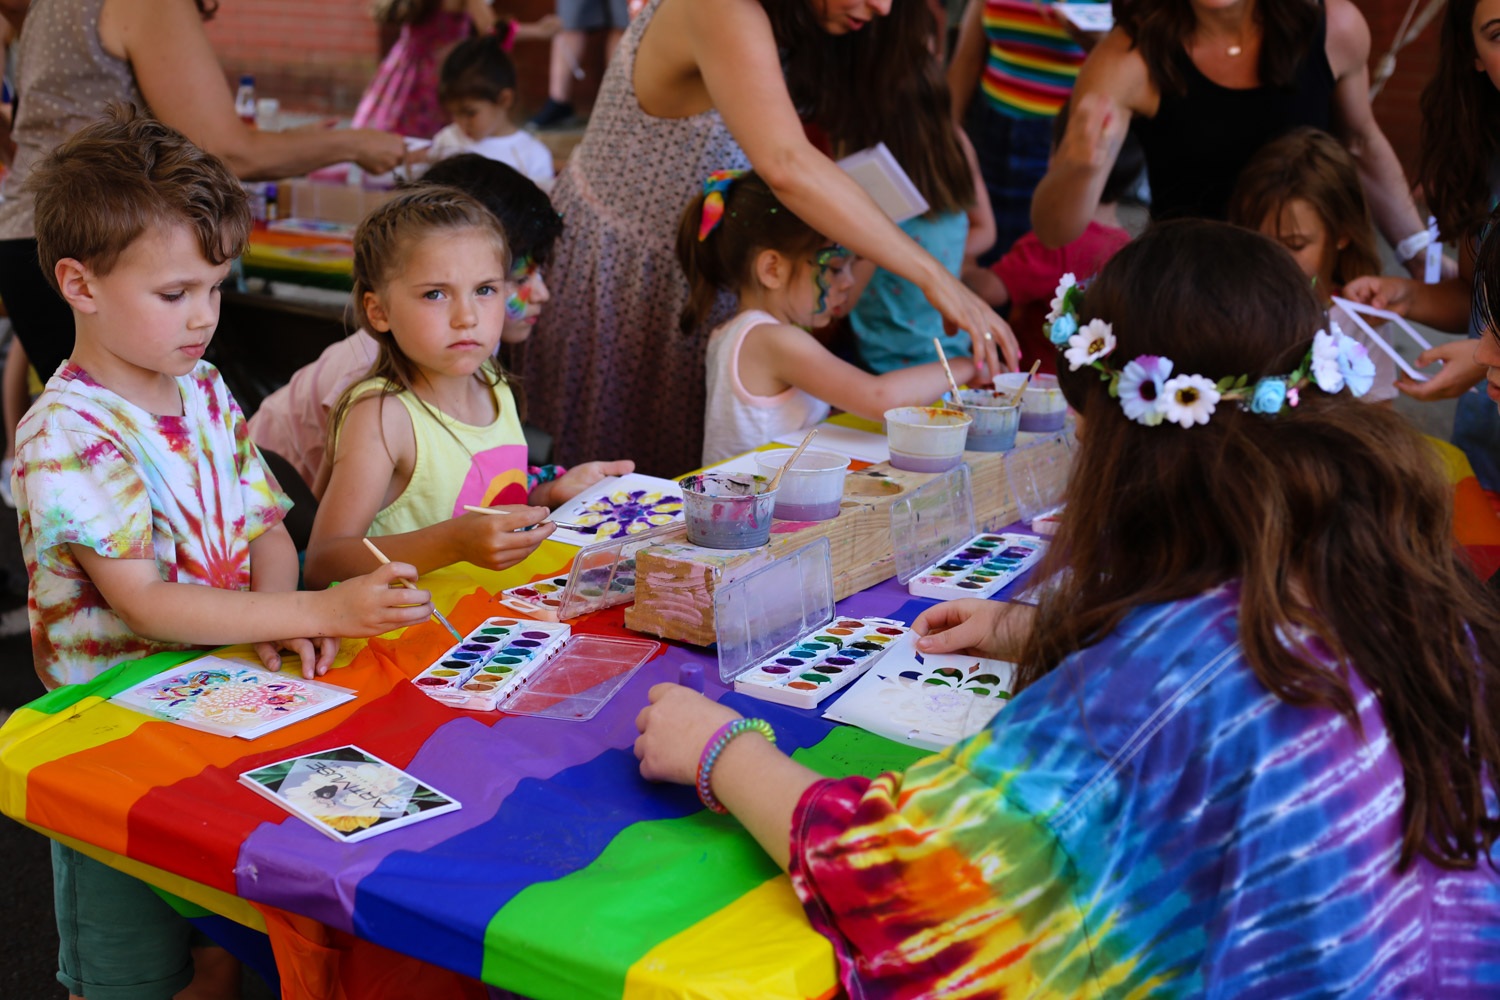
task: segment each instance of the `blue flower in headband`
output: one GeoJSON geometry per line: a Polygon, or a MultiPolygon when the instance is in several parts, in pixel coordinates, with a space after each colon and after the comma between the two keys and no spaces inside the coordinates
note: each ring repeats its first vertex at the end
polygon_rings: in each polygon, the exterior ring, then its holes
{"type": "Polygon", "coordinates": [[[730,186],[738,179],[749,172],[744,169],[725,169],[712,172],[705,180],[703,185],[704,197],[697,240],[703,242],[721,221],[724,213],[724,196],[730,186]]]}

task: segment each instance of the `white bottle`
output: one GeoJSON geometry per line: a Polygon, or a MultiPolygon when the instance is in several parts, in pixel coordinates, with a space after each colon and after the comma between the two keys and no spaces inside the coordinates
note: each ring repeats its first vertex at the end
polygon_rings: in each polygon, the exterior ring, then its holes
{"type": "Polygon", "coordinates": [[[256,122],[256,114],[257,108],[254,77],[248,74],[243,74],[240,78],[235,100],[235,108],[237,116],[244,122],[254,128],[256,122]]]}

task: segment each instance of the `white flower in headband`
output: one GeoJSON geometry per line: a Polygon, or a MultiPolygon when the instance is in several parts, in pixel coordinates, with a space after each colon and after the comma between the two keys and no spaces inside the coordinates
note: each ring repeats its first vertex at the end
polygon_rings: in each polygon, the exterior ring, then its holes
{"type": "Polygon", "coordinates": [[[1115,388],[1127,418],[1147,426],[1154,426],[1162,422],[1165,412],[1158,406],[1166,391],[1166,383],[1174,364],[1168,359],[1156,356],[1145,355],[1128,362],[1119,375],[1115,388]],[[1145,395],[1141,389],[1149,384],[1150,396],[1145,395]]]}
{"type": "Polygon", "coordinates": [[[1056,289],[1054,298],[1050,301],[1050,310],[1045,321],[1050,324],[1068,311],[1067,294],[1068,290],[1076,286],[1077,282],[1076,276],[1071,272],[1063,274],[1056,289]]]}
{"type": "Polygon", "coordinates": [[[1070,365],[1071,370],[1093,364],[1108,355],[1114,350],[1116,343],[1110,324],[1100,319],[1093,319],[1068,339],[1065,356],[1070,365]]]}
{"type": "Polygon", "coordinates": [[[1214,383],[1201,375],[1179,375],[1166,382],[1163,395],[1157,400],[1157,406],[1166,420],[1173,422],[1184,428],[1190,428],[1196,424],[1206,424],[1215,410],[1221,395],[1214,383]]]}

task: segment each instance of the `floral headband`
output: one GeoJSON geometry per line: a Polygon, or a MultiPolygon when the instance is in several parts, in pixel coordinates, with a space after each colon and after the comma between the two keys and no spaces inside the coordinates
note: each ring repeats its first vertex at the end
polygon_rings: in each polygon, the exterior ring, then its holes
{"type": "Polygon", "coordinates": [[[1072,273],[1066,273],[1058,284],[1045,325],[1049,340],[1063,350],[1071,371],[1087,366],[1099,370],[1112,398],[1118,398],[1127,417],[1145,426],[1156,426],[1167,420],[1185,428],[1207,423],[1221,401],[1236,401],[1251,413],[1274,414],[1299,404],[1299,391],[1311,382],[1326,393],[1336,393],[1346,387],[1358,398],[1370,390],[1376,372],[1366,348],[1331,323],[1332,333],[1319,329],[1307,355],[1290,375],[1262,377],[1251,387],[1248,376],[1226,376],[1216,381],[1197,374],[1173,374],[1174,362],[1164,357],[1143,354],[1116,370],[1103,362],[1117,347],[1110,323],[1096,318],[1079,327],[1078,306],[1083,290],[1072,273]]]}
{"type": "Polygon", "coordinates": [[[722,169],[709,174],[703,185],[704,199],[700,219],[700,225],[697,240],[701,242],[705,241],[722,219],[724,212],[724,195],[733,183],[749,171],[743,169],[722,169]]]}

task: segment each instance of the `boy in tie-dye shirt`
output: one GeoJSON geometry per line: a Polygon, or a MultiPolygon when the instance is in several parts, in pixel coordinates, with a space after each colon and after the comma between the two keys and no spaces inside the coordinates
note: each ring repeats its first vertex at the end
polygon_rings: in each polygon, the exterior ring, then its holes
{"type": "MultiPolygon", "coordinates": [[[[306,677],[328,670],[340,635],[366,636],[421,622],[433,611],[425,593],[392,589],[396,577],[416,575],[409,565],[395,564],[326,593],[297,593],[297,554],[280,520],[289,505],[248,439],[244,419],[214,368],[201,360],[218,321],[219,287],[249,234],[249,214],[243,189],[222,164],[158,121],[116,108],[54,151],[35,171],[39,262],[75,315],[76,346],[20,425],[13,484],[29,581],[29,607],[36,667],[47,687],[86,681],[120,661],[164,649],[249,642],[269,669],[280,668],[282,647],[298,654],[306,677]]],[[[54,888],[61,947],[59,980],[76,996],[146,999],[174,995],[192,983],[207,996],[237,992],[238,968],[222,949],[210,949],[148,886],[54,842],[54,888]]]]}

